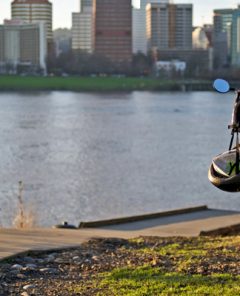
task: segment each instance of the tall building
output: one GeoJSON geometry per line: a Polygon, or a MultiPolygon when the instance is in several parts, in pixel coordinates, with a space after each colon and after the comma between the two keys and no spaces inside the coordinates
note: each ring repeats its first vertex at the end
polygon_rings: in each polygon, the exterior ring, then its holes
{"type": "Polygon", "coordinates": [[[44,73],[46,73],[46,55],[47,51],[46,36],[45,24],[43,23],[29,24],[22,21],[14,20],[9,21],[5,21],[4,25],[0,25],[0,72],[5,73],[10,73],[16,74],[20,67],[23,71],[30,72],[35,72],[40,70],[44,73]]]}
{"type": "Polygon", "coordinates": [[[80,10],[82,11],[86,9],[87,7],[92,8],[93,3],[92,2],[94,1],[90,0],[80,0],[80,8],[81,6],[80,10]]]}
{"type": "Polygon", "coordinates": [[[203,27],[196,27],[193,32],[192,37],[193,35],[193,48],[196,49],[208,49],[210,46],[209,39],[206,32],[205,31],[203,27]]]}
{"type": "Polygon", "coordinates": [[[46,26],[47,34],[47,39],[50,40],[52,39],[52,3],[51,3],[47,0],[14,0],[11,5],[11,11],[12,19],[17,19],[22,20],[28,23],[31,23],[44,22],[46,26]]]}
{"type": "Polygon", "coordinates": [[[140,0],[140,7],[135,7],[133,8],[132,23],[133,36],[132,43],[133,53],[141,52],[145,54],[147,53],[147,44],[146,23],[146,8],[147,4],[152,3],[158,3],[167,4],[172,2],[169,0],[140,0]]]}
{"type": "Polygon", "coordinates": [[[93,52],[93,5],[92,0],[81,0],[80,6],[82,10],[78,13],[72,13],[72,49],[75,50],[80,50],[91,53],[93,52]]]}
{"type": "MultiPolygon", "coordinates": [[[[208,69],[206,66],[206,70],[210,70],[210,72],[213,68],[213,55],[212,38],[212,34],[213,26],[211,25],[206,24],[202,27],[196,27],[193,32],[193,47],[194,51],[198,51],[198,55],[194,55],[197,57],[198,61],[201,61],[201,64],[204,60],[206,63],[206,59],[203,58],[208,53],[208,60],[207,65],[208,63],[208,69]],[[203,57],[200,56],[202,55],[203,57]]],[[[203,68],[203,65],[201,65],[201,68],[203,68]]]]}
{"type": "Polygon", "coordinates": [[[214,12],[214,29],[215,33],[222,32],[227,32],[229,28],[229,24],[230,26],[232,22],[232,14],[234,10],[235,9],[215,9],[214,12]]]}
{"type": "Polygon", "coordinates": [[[147,12],[147,19],[146,21],[148,49],[150,50],[154,49],[158,50],[173,49],[192,49],[192,4],[173,4],[155,3],[151,3],[146,6],[147,12]]]}
{"type": "Polygon", "coordinates": [[[93,0],[93,14],[94,26],[93,30],[94,34],[94,40],[93,44],[95,52],[108,58],[116,62],[126,61],[130,61],[132,57],[132,13],[131,0],[93,0]]]}
{"type": "Polygon", "coordinates": [[[231,52],[232,32],[231,34],[232,26],[232,18],[234,9],[217,9],[215,10],[214,11],[214,16],[213,20],[214,24],[213,38],[214,52],[214,61],[215,67],[219,68],[224,67],[231,64],[231,52]]]}
{"type": "Polygon", "coordinates": [[[203,27],[203,29],[205,33],[209,43],[209,47],[212,47],[213,45],[213,25],[211,24],[204,24],[203,27]]]}
{"type": "Polygon", "coordinates": [[[238,9],[234,10],[232,17],[232,30],[231,34],[232,38],[231,43],[231,65],[234,66],[240,66],[240,6],[238,6],[238,9]]]}
{"type": "Polygon", "coordinates": [[[66,28],[62,29],[61,28],[53,31],[53,37],[55,45],[56,51],[56,55],[59,56],[60,54],[69,52],[71,50],[72,42],[72,32],[71,30],[66,28]]]}

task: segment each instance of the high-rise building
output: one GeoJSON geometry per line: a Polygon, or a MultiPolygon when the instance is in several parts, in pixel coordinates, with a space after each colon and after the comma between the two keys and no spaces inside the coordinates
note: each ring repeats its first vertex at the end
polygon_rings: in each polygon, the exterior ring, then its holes
{"type": "Polygon", "coordinates": [[[192,4],[173,4],[155,3],[151,3],[146,6],[147,12],[147,21],[146,19],[148,49],[150,50],[154,49],[158,50],[173,49],[192,49],[192,4]]]}
{"type": "Polygon", "coordinates": [[[231,37],[232,35],[231,46],[231,65],[234,66],[240,66],[240,6],[238,6],[238,9],[234,10],[232,17],[232,32],[231,37]]]}
{"type": "Polygon", "coordinates": [[[94,41],[93,45],[96,53],[104,56],[116,62],[126,61],[130,61],[132,57],[132,13],[131,0],[94,0],[93,3],[94,37],[94,41]]]}
{"type": "Polygon", "coordinates": [[[78,13],[72,13],[72,49],[75,50],[80,50],[91,53],[93,52],[93,5],[92,0],[81,0],[80,6],[82,10],[78,13]]]}
{"type": "MultiPolygon", "coordinates": [[[[213,26],[211,25],[206,24],[202,26],[204,27],[196,27],[193,32],[193,47],[194,51],[197,51],[198,53],[196,56],[198,61],[201,61],[201,63],[204,61],[206,62],[206,59],[203,58],[208,53],[208,69],[206,66],[206,70],[210,70],[210,72],[213,68],[213,55],[212,38],[212,34],[213,26]],[[200,56],[202,55],[203,57],[200,56]]],[[[205,65],[201,65],[201,68],[205,67],[203,66],[205,65]]]]}
{"type": "Polygon", "coordinates": [[[205,33],[209,43],[209,47],[212,47],[213,45],[213,25],[211,24],[204,24],[203,27],[203,29],[205,33]]]}
{"type": "Polygon", "coordinates": [[[133,36],[132,40],[133,44],[132,46],[133,50],[133,53],[141,52],[145,54],[147,53],[147,44],[146,23],[146,8],[147,4],[152,3],[158,3],[167,4],[172,2],[169,0],[140,0],[140,7],[133,7],[132,24],[133,36]]]}
{"type": "Polygon", "coordinates": [[[87,9],[85,8],[92,8],[93,3],[92,2],[94,1],[90,0],[80,0],[80,10],[82,11],[87,9]]]}
{"type": "Polygon", "coordinates": [[[22,20],[28,23],[31,23],[44,22],[46,26],[47,34],[47,39],[50,40],[52,39],[52,3],[51,3],[47,0],[14,0],[11,5],[11,11],[12,19],[17,19],[22,20]]]}
{"type": "Polygon", "coordinates": [[[214,12],[214,31],[215,33],[222,32],[227,32],[229,29],[229,25],[231,25],[232,21],[232,14],[234,10],[235,9],[215,9],[214,12]]]}
{"type": "Polygon", "coordinates": [[[56,51],[56,55],[59,56],[60,54],[69,52],[71,48],[72,42],[72,32],[71,30],[66,28],[62,29],[61,28],[53,31],[53,37],[55,45],[56,51]]]}
{"type": "Polygon", "coordinates": [[[208,49],[210,46],[209,39],[206,32],[203,27],[196,27],[193,32],[193,48],[196,49],[208,49]]]}
{"type": "Polygon", "coordinates": [[[232,29],[232,17],[234,9],[217,9],[215,10],[214,11],[214,16],[213,20],[214,24],[213,36],[214,54],[214,61],[215,67],[220,68],[224,66],[230,65],[231,61],[231,49],[232,35],[231,31],[232,29]]]}
{"type": "Polygon", "coordinates": [[[0,25],[0,72],[12,73],[16,73],[18,68],[22,68],[26,71],[30,71],[35,72],[40,70],[44,73],[46,73],[46,55],[47,51],[46,34],[45,24],[42,22],[34,24],[29,24],[22,21],[14,20],[5,21],[4,25],[0,25]]]}

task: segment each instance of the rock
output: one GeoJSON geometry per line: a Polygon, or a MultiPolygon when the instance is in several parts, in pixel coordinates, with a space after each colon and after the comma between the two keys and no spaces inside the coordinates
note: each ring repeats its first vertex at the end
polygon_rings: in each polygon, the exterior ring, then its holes
{"type": "Polygon", "coordinates": [[[35,264],[28,264],[27,263],[26,268],[33,270],[37,269],[37,265],[35,264]]]}
{"type": "Polygon", "coordinates": [[[11,269],[13,270],[9,271],[9,274],[12,276],[16,276],[19,272],[23,270],[24,269],[18,270],[20,269],[11,269]]]}
{"type": "Polygon", "coordinates": [[[94,256],[93,255],[92,260],[97,261],[99,261],[99,257],[98,256],[94,256]]]}
{"type": "Polygon", "coordinates": [[[26,279],[28,277],[23,274],[17,274],[16,277],[20,279],[26,279]]]}
{"type": "Polygon", "coordinates": [[[59,271],[57,269],[51,268],[41,268],[39,271],[43,273],[56,273],[59,271]]]}
{"type": "Polygon", "coordinates": [[[20,294],[22,295],[20,296],[28,296],[30,295],[26,292],[24,292],[20,294]]]}
{"type": "Polygon", "coordinates": [[[54,225],[53,228],[66,229],[76,229],[78,228],[74,225],[69,224],[67,221],[63,221],[62,224],[54,225]]]}
{"type": "Polygon", "coordinates": [[[43,272],[48,272],[49,268],[42,268],[38,271],[43,272]]]}
{"type": "Polygon", "coordinates": [[[34,268],[37,268],[37,265],[35,264],[30,263],[25,266],[27,267],[36,269],[34,268]]]}
{"type": "Polygon", "coordinates": [[[25,267],[21,270],[24,271],[36,271],[36,268],[29,267],[25,267]]]}
{"type": "Polygon", "coordinates": [[[19,264],[13,264],[15,265],[11,266],[11,269],[20,270],[24,269],[23,268],[23,266],[19,264]]]}
{"type": "Polygon", "coordinates": [[[36,285],[32,284],[28,284],[30,285],[26,285],[22,288],[25,290],[33,289],[36,288],[36,285]]]}
{"type": "Polygon", "coordinates": [[[23,261],[30,264],[33,263],[31,264],[35,263],[36,260],[31,257],[25,257],[21,260],[23,261]]]}
{"type": "Polygon", "coordinates": [[[5,269],[10,269],[12,265],[8,263],[4,263],[4,265],[3,265],[5,269]]]}
{"type": "Polygon", "coordinates": [[[52,253],[48,255],[51,256],[55,257],[59,254],[55,252],[56,253],[52,253]]]}
{"type": "Polygon", "coordinates": [[[48,263],[56,261],[55,260],[55,256],[54,256],[51,254],[47,256],[47,257],[44,261],[48,263]]]}
{"type": "Polygon", "coordinates": [[[53,261],[56,263],[62,264],[66,262],[66,260],[62,258],[57,258],[53,261]]]}

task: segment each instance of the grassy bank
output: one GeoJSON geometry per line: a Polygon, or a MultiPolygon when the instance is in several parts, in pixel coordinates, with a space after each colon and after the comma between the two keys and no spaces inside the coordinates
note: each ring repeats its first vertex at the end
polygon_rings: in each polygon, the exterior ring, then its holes
{"type": "Polygon", "coordinates": [[[123,246],[118,253],[119,262],[119,266],[108,272],[97,272],[90,277],[89,281],[83,282],[78,286],[72,287],[69,291],[83,295],[114,295],[123,296],[127,295],[132,296],[149,295],[147,296],[166,295],[240,295],[240,265],[239,261],[240,237],[229,237],[227,238],[195,238],[191,239],[177,238],[168,239],[152,238],[144,238],[130,241],[130,245],[123,246]],[[125,264],[121,264],[122,258],[126,259],[126,253],[128,253],[128,259],[125,264]]]}
{"type": "Polygon", "coordinates": [[[146,78],[102,77],[31,77],[9,76],[0,76],[0,91],[51,91],[55,90],[64,91],[76,91],[80,92],[99,91],[130,91],[139,90],[160,91],[158,90],[167,91],[196,90],[207,90],[211,89],[211,83],[207,81],[195,81],[165,80],[146,78]]]}
{"type": "Polygon", "coordinates": [[[117,239],[93,239],[77,248],[52,252],[30,252],[22,256],[1,262],[0,267],[0,272],[4,281],[0,281],[0,295],[23,295],[23,291],[27,291],[27,295],[69,296],[78,295],[88,296],[92,295],[101,296],[139,296],[178,295],[201,296],[205,295],[218,296],[235,296],[240,295],[240,236],[224,237],[168,238],[146,237],[129,240],[117,239]]]}

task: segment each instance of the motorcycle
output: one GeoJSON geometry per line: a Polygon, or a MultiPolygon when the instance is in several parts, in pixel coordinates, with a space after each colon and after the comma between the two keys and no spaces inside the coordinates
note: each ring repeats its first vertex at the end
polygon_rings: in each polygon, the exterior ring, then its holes
{"type": "Polygon", "coordinates": [[[230,91],[235,91],[236,97],[234,104],[232,115],[231,123],[228,127],[231,131],[231,138],[229,147],[228,151],[220,154],[213,158],[212,162],[209,169],[208,174],[209,181],[216,187],[224,191],[231,192],[240,192],[240,147],[239,143],[240,121],[240,89],[236,89],[231,87],[229,83],[225,80],[221,79],[216,79],[213,84],[213,88],[220,93],[224,94],[230,91]],[[234,138],[236,140],[235,145],[233,148],[234,138]]]}

